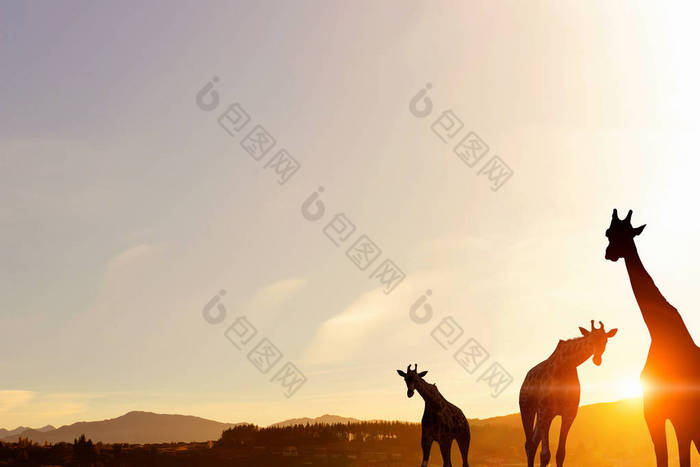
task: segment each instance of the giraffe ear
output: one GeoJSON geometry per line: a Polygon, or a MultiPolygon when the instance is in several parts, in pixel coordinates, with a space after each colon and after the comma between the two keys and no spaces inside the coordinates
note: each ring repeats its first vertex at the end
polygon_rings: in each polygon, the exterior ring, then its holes
{"type": "Polygon", "coordinates": [[[619,329],[615,328],[611,330],[606,334],[608,338],[615,336],[618,330],[619,329]]]}
{"type": "Polygon", "coordinates": [[[406,373],[401,370],[396,370],[399,375],[399,376],[404,377],[406,377],[406,373]]]}
{"type": "Polygon", "coordinates": [[[646,226],[646,224],[645,224],[643,225],[642,225],[633,229],[633,233],[635,237],[636,236],[640,235],[646,226]]]}
{"type": "Polygon", "coordinates": [[[579,329],[581,333],[584,337],[591,333],[590,332],[590,331],[582,327],[579,327],[579,329]]]}
{"type": "Polygon", "coordinates": [[[420,376],[421,378],[424,377],[426,374],[427,376],[428,371],[424,371],[422,372],[421,372],[417,375],[420,376]]]}

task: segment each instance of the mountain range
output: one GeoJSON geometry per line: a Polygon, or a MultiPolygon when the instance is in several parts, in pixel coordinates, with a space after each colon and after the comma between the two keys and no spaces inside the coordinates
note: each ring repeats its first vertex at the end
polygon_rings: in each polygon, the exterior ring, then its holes
{"type": "MultiPolygon", "coordinates": [[[[56,428],[50,425],[37,429],[20,426],[12,430],[0,428],[0,441],[15,442],[21,437],[40,443],[71,442],[82,434],[96,442],[101,441],[105,443],[128,443],[141,444],[171,442],[189,442],[215,440],[219,438],[224,430],[244,423],[224,423],[192,416],[161,414],[139,411],[133,411],[117,418],[90,422],[80,422],[56,428]]],[[[275,423],[269,426],[283,427],[298,424],[326,424],[360,422],[358,419],[326,414],[315,418],[295,418],[275,423]]]]}
{"type": "MultiPolygon", "coordinates": [[[[39,429],[26,429],[18,433],[21,427],[11,431],[3,429],[0,433],[11,433],[0,440],[14,443],[20,436],[39,443],[71,442],[82,434],[96,442],[145,444],[149,443],[206,441],[219,439],[223,431],[241,423],[223,423],[192,416],[159,414],[148,412],[130,412],[117,418],[100,421],[80,422],[55,428],[49,426],[39,429]]],[[[571,450],[601,448],[611,444],[603,451],[624,456],[644,450],[652,457],[648,433],[643,419],[641,399],[630,399],[621,401],[581,406],[568,439],[571,450]]],[[[522,428],[519,413],[502,416],[469,420],[474,435],[484,433],[473,440],[477,444],[485,442],[497,434],[501,442],[505,442],[505,437],[509,438],[514,450],[521,447],[522,428]]],[[[298,418],[281,421],[270,425],[279,427],[301,424],[358,422],[358,419],[326,414],[315,418],[298,418]]],[[[552,444],[556,445],[559,423],[556,419],[551,430],[552,444]]]]}
{"type": "MultiPolygon", "coordinates": [[[[15,436],[13,435],[18,435],[28,430],[34,430],[28,427],[21,426],[12,430],[8,430],[0,427],[0,440],[5,438],[15,436]]],[[[46,426],[36,429],[33,431],[44,432],[55,430],[55,427],[51,425],[46,425],[46,426]]]]}
{"type": "Polygon", "coordinates": [[[186,441],[205,441],[219,439],[223,430],[238,425],[233,423],[223,423],[193,416],[160,414],[138,411],[133,411],[119,417],[101,421],[81,422],[50,429],[26,429],[17,433],[20,428],[12,430],[11,434],[0,439],[0,441],[11,442],[17,441],[19,437],[28,438],[35,442],[44,443],[71,442],[82,434],[95,442],[100,441],[107,443],[128,443],[141,444],[186,441]]]}

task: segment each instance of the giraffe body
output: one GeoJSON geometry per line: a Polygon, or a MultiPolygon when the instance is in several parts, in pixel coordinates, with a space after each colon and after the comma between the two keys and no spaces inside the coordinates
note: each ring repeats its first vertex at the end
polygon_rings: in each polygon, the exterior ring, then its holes
{"type": "Polygon", "coordinates": [[[658,467],[668,467],[668,456],[665,423],[668,419],[673,425],[678,442],[680,463],[680,467],[689,467],[692,447],[691,442],[695,442],[696,448],[700,446],[700,389],[700,350],[696,345],[690,346],[680,345],[669,350],[662,344],[652,342],[645,365],[640,376],[645,389],[643,397],[644,415],[654,446],[658,467]]]}
{"type": "Polygon", "coordinates": [[[438,390],[436,385],[425,382],[422,377],[428,372],[417,373],[416,369],[411,370],[409,365],[406,373],[397,369],[398,375],[403,376],[408,388],[407,394],[410,398],[416,390],[424,400],[425,407],[421,423],[422,427],[421,444],[423,455],[422,467],[427,467],[433,441],[439,444],[443,460],[443,467],[452,467],[451,458],[451,448],[453,440],[457,442],[462,457],[463,467],[468,467],[468,453],[470,442],[470,431],[467,419],[461,409],[445,399],[438,390]]]}
{"type": "Polygon", "coordinates": [[[689,467],[692,444],[700,448],[700,350],[693,340],[677,309],[667,302],[642,264],[634,240],[645,228],[631,226],[631,210],[624,220],[620,220],[615,209],[610,226],[606,232],[609,242],[605,256],[607,260],[615,261],[624,258],[632,290],[651,338],[647,359],[641,374],[643,389],[644,415],[653,444],[658,467],[668,467],[668,456],[665,423],[669,419],[673,425],[678,442],[680,467],[689,467]]]}
{"type": "Polygon", "coordinates": [[[582,337],[559,342],[555,350],[548,358],[531,369],[527,374],[520,391],[519,401],[522,421],[525,434],[525,448],[529,467],[533,467],[535,454],[540,443],[542,443],[540,466],[544,467],[549,464],[551,453],[549,447],[549,431],[553,418],[561,415],[562,421],[556,459],[557,466],[561,467],[564,461],[566,441],[569,430],[577,414],[580,398],[580,384],[577,371],[577,367],[593,355],[595,364],[600,365],[607,339],[615,335],[616,329],[606,332],[602,326],[596,329],[591,323],[591,332],[581,327],[582,337]]]}

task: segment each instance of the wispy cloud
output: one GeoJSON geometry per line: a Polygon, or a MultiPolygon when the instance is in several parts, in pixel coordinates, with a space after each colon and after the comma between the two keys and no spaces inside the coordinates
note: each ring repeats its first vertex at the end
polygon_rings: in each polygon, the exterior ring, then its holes
{"type": "Polygon", "coordinates": [[[375,289],[360,296],[341,313],[325,321],[319,328],[316,334],[307,348],[305,360],[309,363],[328,363],[343,360],[358,350],[367,343],[366,338],[378,325],[383,319],[387,309],[382,307],[378,295],[383,295],[379,289],[375,289]]]}
{"type": "Polygon", "coordinates": [[[293,277],[276,281],[264,287],[255,293],[249,300],[246,306],[253,309],[268,308],[272,308],[281,305],[289,300],[306,285],[307,280],[299,277],[293,277]]]}
{"type": "Polygon", "coordinates": [[[400,287],[393,292],[390,298],[378,287],[362,294],[344,308],[342,312],[324,321],[319,327],[305,351],[304,361],[310,365],[320,365],[364,358],[366,352],[375,352],[381,347],[384,356],[393,349],[398,353],[409,342],[423,342],[429,330],[418,326],[409,319],[408,308],[426,287],[444,282],[438,271],[422,271],[406,278],[400,287]]]}
{"type": "Polygon", "coordinates": [[[110,260],[107,267],[110,270],[119,269],[127,266],[133,263],[139,259],[153,252],[156,248],[155,246],[146,244],[138,244],[123,251],[110,260]]]}
{"type": "Polygon", "coordinates": [[[0,413],[5,413],[25,404],[30,401],[35,397],[36,393],[32,391],[20,390],[2,390],[0,393],[0,413]]]}
{"type": "Polygon", "coordinates": [[[105,397],[104,393],[52,393],[22,390],[2,390],[0,394],[0,411],[5,428],[13,428],[20,425],[25,426],[37,427],[49,424],[59,425],[63,423],[73,423],[78,415],[86,413],[93,403],[97,400],[105,397]]]}

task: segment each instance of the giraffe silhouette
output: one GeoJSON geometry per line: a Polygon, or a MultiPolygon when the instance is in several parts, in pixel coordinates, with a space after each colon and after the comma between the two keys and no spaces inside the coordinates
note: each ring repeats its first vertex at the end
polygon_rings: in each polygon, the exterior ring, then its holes
{"type": "Polygon", "coordinates": [[[417,363],[412,370],[409,363],[406,372],[395,370],[403,378],[407,386],[407,395],[410,399],[417,390],[426,403],[421,423],[422,427],[421,443],[423,454],[423,459],[421,467],[427,467],[431,446],[436,440],[439,444],[443,460],[443,467],[452,467],[451,458],[451,448],[453,440],[457,441],[461,454],[463,467],[468,467],[468,453],[470,442],[470,430],[468,422],[461,409],[446,400],[439,392],[436,385],[427,383],[423,379],[427,371],[417,373],[417,363]]]}
{"type": "Polygon", "coordinates": [[[634,240],[644,229],[645,225],[636,228],[631,225],[631,209],[624,220],[619,220],[618,211],[614,209],[610,226],[605,233],[609,241],[605,256],[607,260],[615,261],[624,258],[632,289],[651,338],[647,359],[641,374],[645,420],[652,439],[658,467],[668,467],[668,456],[665,423],[669,419],[675,429],[679,449],[680,467],[689,467],[693,440],[696,448],[700,447],[700,350],[695,344],[678,311],[667,302],[642,264],[634,240]]]}
{"type": "Polygon", "coordinates": [[[564,462],[567,436],[578,410],[580,397],[580,385],[576,368],[593,355],[593,363],[599,366],[602,362],[602,356],[608,340],[616,334],[617,328],[606,332],[603,323],[597,329],[591,320],[591,331],[579,326],[582,337],[559,341],[553,353],[548,358],[531,369],[527,374],[520,391],[519,400],[522,422],[525,434],[525,449],[529,467],[533,467],[538,444],[542,443],[540,467],[548,466],[550,460],[549,435],[550,426],[554,417],[560,415],[562,420],[556,458],[557,467],[561,467],[564,462]]]}

